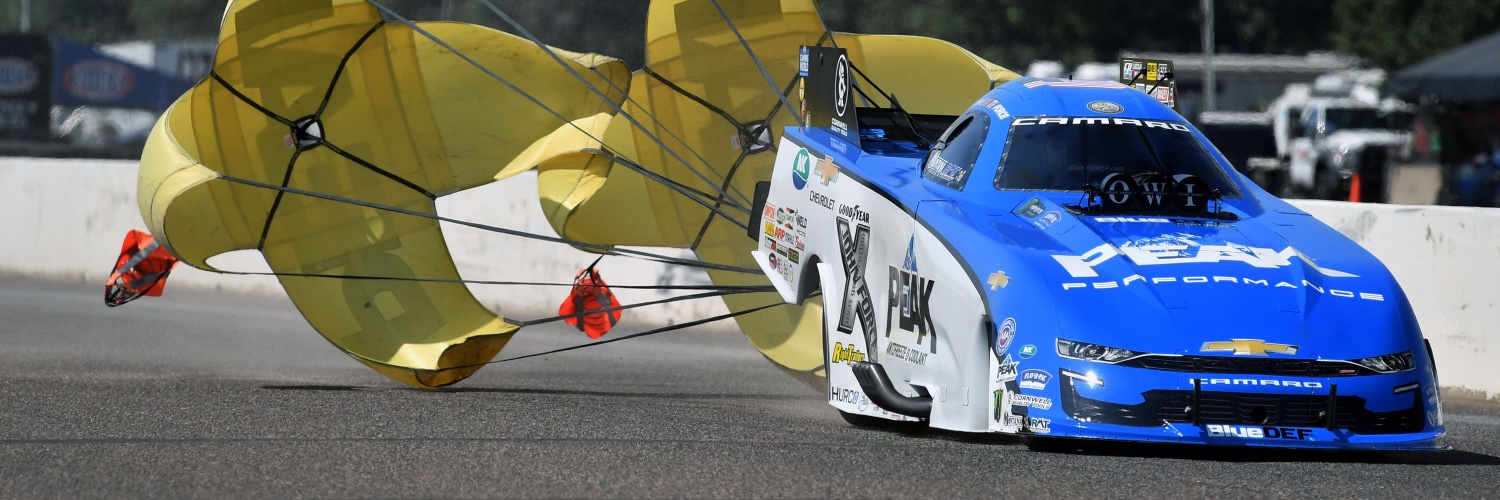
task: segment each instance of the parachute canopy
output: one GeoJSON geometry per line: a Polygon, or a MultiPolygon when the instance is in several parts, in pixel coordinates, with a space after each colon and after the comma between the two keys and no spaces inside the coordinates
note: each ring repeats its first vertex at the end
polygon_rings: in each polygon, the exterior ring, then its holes
{"type": "MultiPolygon", "coordinates": [[[[689,248],[709,266],[711,279],[720,287],[769,287],[750,256],[755,242],[744,237],[755,182],[768,179],[782,127],[801,124],[796,95],[798,47],[835,44],[849,49],[852,63],[914,113],[958,114],[990,87],[1017,76],[949,43],[926,38],[832,33],[824,26],[811,0],[653,0],[648,7],[646,67],[632,73],[614,58],[561,51],[530,38],[456,22],[408,22],[375,3],[357,0],[235,0],[226,10],[213,71],[166,112],[151,135],[142,158],[139,193],[141,213],[163,248],[195,267],[213,270],[206,259],[232,250],[259,249],[307,321],[342,351],[396,380],[422,387],[444,386],[466,378],[498,353],[521,325],[482,307],[462,283],[433,214],[435,198],[537,168],[539,203],[558,236],[580,248],[610,254],[619,245],[689,248]]],[[[764,308],[781,298],[765,292],[724,296],[739,323],[756,347],[780,367],[808,379],[823,373],[820,301],[764,308]]]]}

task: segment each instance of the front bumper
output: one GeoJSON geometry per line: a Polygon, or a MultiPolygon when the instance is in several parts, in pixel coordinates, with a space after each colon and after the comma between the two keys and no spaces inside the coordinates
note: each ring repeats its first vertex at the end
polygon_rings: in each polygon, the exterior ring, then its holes
{"type": "Polygon", "coordinates": [[[1266,446],[1345,449],[1437,449],[1443,432],[1436,394],[1430,380],[1418,380],[1417,370],[1394,374],[1333,377],[1299,377],[1184,373],[1087,363],[1083,366],[1061,368],[1056,386],[1058,404],[1052,411],[1051,436],[1243,446],[1266,446]]]}

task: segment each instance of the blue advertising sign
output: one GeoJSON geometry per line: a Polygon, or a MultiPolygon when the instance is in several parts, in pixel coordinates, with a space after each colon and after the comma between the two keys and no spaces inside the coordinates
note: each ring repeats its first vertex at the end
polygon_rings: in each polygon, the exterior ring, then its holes
{"type": "Polygon", "coordinates": [[[51,62],[51,51],[46,37],[40,35],[0,34],[0,138],[11,139],[39,139],[47,136],[50,123],[51,98],[50,94],[51,62]]]}
{"type": "Polygon", "coordinates": [[[54,102],[59,105],[94,106],[145,109],[162,111],[191,87],[193,82],[177,78],[129,63],[81,44],[61,38],[54,38],[54,72],[52,80],[54,102]]]}

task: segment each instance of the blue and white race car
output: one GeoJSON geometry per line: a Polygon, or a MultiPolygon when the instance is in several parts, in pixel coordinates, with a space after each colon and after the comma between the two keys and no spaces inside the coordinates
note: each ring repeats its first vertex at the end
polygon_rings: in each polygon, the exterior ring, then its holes
{"type": "Polygon", "coordinates": [[[757,193],[756,258],[787,302],[798,303],[822,293],[830,404],[852,421],[917,421],[948,430],[1152,442],[1374,450],[1439,448],[1444,430],[1434,362],[1406,297],[1388,270],[1371,254],[1338,232],[1244,179],[1190,123],[1147,94],[1113,82],[1023,78],[990,90],[928,145],[918,129],[935,117],[905,117],[854,108],[843,68],[833,69],[830,84],[809,86],[809,126],[786,129],[771,180],[757,193]]]}

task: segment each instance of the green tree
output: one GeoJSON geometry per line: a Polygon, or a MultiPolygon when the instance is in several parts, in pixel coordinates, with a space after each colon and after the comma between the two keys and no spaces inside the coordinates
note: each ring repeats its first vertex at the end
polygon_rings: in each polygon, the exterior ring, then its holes
{"type": "Polygon", "coordinates": [[[1500,0],[1336,0],[1334,4],[1335,28],[1334,42],[1338,50],[1356,54],[1389,71],[1399,70],[1484,35],[1500,29],[1500,0]]]}

